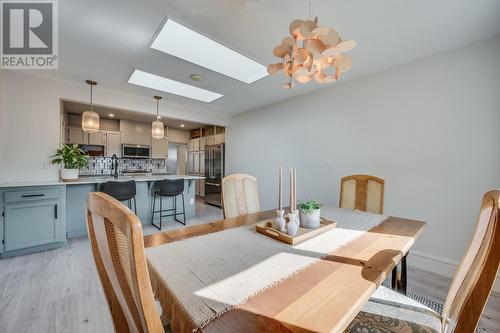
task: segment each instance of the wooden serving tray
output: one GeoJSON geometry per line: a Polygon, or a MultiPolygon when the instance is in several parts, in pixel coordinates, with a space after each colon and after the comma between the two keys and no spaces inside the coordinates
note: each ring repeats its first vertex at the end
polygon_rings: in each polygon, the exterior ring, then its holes
{"type": "Polygon", "coordinates": [[[336,227],[337,223],[326,219],[321,217],[320,223],[320,227],[315,229],[309,229],[300,227],[296,234],[293,236],[283,233],[278,230],[273,228],[273,223],[274,219],[269,219],[256,223],[256,231],[265,235],[276,239],[291,245],[294,245],[313,237],[323,233],[336,227]]]}

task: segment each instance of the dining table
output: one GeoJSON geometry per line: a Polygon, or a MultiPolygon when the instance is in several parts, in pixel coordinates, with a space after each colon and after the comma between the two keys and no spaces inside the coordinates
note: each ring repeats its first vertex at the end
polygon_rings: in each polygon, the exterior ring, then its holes
{"type": "Polygon", "coordinates": [[[330,238],[318,236],[306,241],[313,245],[300,247],[289,245],[255,232],[255,223],[275,218],[276,209],[167,231],[145,236],[144,242],[153,291],[162,308],[164,318],[170,321],[172,333],[203,332],[208,333],[245,332],[344,332],[375,291],[386,279],[393,269],[408,252],[425,228],[426,222],[411,219],[367,213],[335,207],[322,207],[322,212],[331,212],[330,220],[347,218],[350,223],[340,224],[330,232],[330,238]],[[224,256],[215,259],[217,246],[226,251],[224,256]],[[365,229],[355,227],[357,220],[365,220],[365,229]],[[249,242],[255,245],[258,253],[249,253],[249,242]],[[338,242],[338,247],[326,246],[328,242],[338,242]],[[276,248],[276,255],[271,255],[267,248],[276,248]],[[229,271],[218,275],[218,268],[229,271]],[[195,289],[187,288],[190,283],[194,283],[195,289]],[[343,235],[350,239],[342,240],[343,235]],[[247,260],[252,263],[245,266],[247,260]],[[288,261],[289,265],[281,264],[288,261]]]}

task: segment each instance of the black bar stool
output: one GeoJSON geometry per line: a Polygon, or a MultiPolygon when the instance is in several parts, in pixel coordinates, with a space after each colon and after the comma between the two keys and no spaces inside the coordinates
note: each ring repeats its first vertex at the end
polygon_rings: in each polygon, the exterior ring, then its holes
{"type": "Polygon", "coordinates": [[[133,199],[134,205],[134,212],[137,216],[136,197],[136,183],[134,179],[130,181],[108,181],[101,186],[101,191],[113,197],[119,201],[124,202],[122,201],[127,201],[127,205],[131,210],[131,202],[133,199]]]}
{"type": "Polygon", "coordinates": [[[174,216],[175,221],[180,223],[186,225],[185,208],[184,197],[183,193],[184,189],[184,179],[180,179],[172,180],[166,179],[161,182],[160,189],[154,192],[151,219],[151,223],[160,230],[162,226],[162,217],[174,216]],[[173,198],[174,207],[169,209],[163,209],[162,207],[163,197],[168,197],[173,198]],[[177,213],[177,199],[176,201],[178,195],[182,195],[182,204],[183,208],[182,212],[177,213]],[[156,213],[160,213],[160,226],[154,224],[154,217],[156,213]],[[159,196],[160,206],[160,210],[155,210],[156,200],[157,196],[159,196]],[[177,215],[183,215],[183,221],[177,219],[177,215]],[[163,215],[163,212],[169,212],[173,210],[173,213],[163,215]]]}

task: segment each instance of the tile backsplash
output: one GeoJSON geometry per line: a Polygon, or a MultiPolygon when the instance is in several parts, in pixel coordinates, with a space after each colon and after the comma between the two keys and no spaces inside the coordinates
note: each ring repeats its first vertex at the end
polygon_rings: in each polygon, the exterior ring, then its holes
{"type": "MultiPolygon", "coordinates": [[[[135,171],[140,170],[146,172],[160,173],[169,171],[167,169],[166,159],[140,159],[118,158],[118,169],[121,174],[124,170],[131,171],[135,171]]],[[[86,174],[90,175],[99,174],[110,174],[112,169],[112,159],[105,157],[90,157],[88,167],[80,170],[80,174],[86,174]]]]}

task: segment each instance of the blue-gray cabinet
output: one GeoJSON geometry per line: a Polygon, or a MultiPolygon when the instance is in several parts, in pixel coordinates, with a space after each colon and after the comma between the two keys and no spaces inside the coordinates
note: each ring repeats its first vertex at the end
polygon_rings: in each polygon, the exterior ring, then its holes
{"type": "Polygon", "coordinates": [[[62,246],[66,243],[66,190],[65,186],[41,186],[39,187],[23,187],[11,189],[5,189],[1,192],[2,196],[2,219],[0,227],[2,236],[3,256],[25,253],[62,246]]]}

